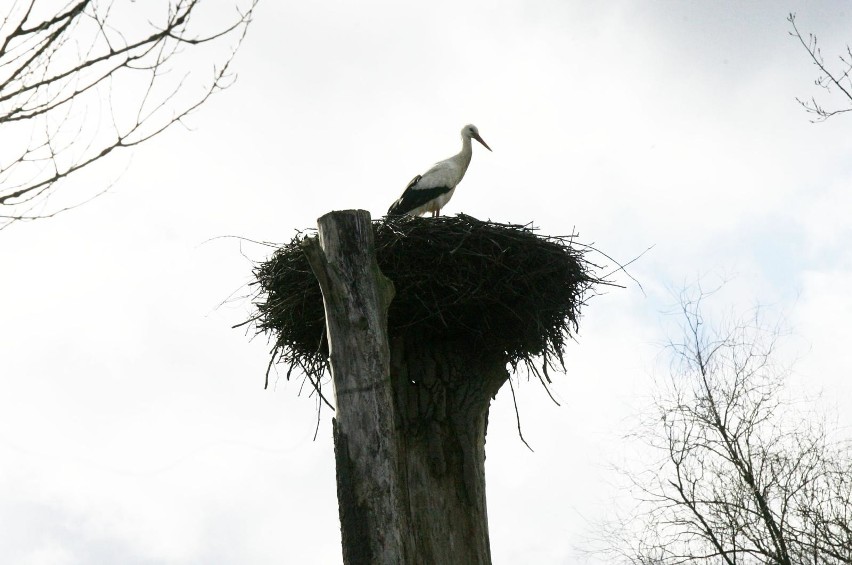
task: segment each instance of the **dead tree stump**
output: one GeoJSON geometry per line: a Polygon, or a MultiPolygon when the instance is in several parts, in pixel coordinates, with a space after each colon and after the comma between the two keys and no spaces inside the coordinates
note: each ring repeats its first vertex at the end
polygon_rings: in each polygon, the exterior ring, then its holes
{"type": "Polygon", "coordinates": [[[401,466],[393,406],[393,395],[389,373],[389,354],[387,332],[387,310],[393,295],[393,285],[380,273],[376,260],[369,214],[362,211],[328,213],[319,219],[319,239],[304,240],[304,251],[322,290],[328,336],[330,365],[334,384],[336,409],[333,427],[344,562],[348,564],[370,564],[389,565],[408,562],[406,506],[402,502],[401,466]]]}
{"type": "Polygon", "coordinates": [[[415,541],[416,563],[454,563],[491,564],[488,530],[485,484],[485,440],[490,402],[509,375],[502,359],[472,359],[449,346],[428,345],[414,340],[396,339],[392,344],[391,373],[396,399],[396,411],[400,424],[401,457],[404,463],[404,489],[412,512],[409,519],[415,541]]]}
{"type": "Polygon", "coordinates": [[[322,378],[330,366],[336,397],[334,436],[344,560],[345,564],[487,564],[491,562],[485,494],[485,442],[490,402],[509,376],[508,369],[523,365],[546,386],[549,368],[561,367],[563,343],[575,330],[586,292],[596,284],[609,284],[594,277],[582,254],[574,245],[574,236],[542,237],[529,226],[484,222],[468,216],[388,219],[373,223],[365,211],[341,211],[320,217],[318,237],[298,236],[255,270],[259,286],[256,315],[251,319],[259,330],[277,336],[272,358],[302,372],[321,395],[322,378]]]}

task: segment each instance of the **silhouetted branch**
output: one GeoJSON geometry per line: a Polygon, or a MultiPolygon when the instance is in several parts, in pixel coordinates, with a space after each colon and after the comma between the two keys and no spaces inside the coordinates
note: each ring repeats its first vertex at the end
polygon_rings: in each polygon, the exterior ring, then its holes
{"type": "MultiPolygon", "coordinates": [[[[809,32],[807,40],[802,36],[797,26],[795,14],[791,13],[787,19],[792,28],[790,35],[796,38],[805,49],[815,66],[820,70],[814,84],[832,94],[832,87],[836,88],[847,100],[846,104],[852,104],[852,81],[850,81],[850,72],[852,72],[852,51],[848,45],[846,49],[846,55],[839,55],[840,66],[838,70],[832,71],[826,64],[819,47],[817,37],[809,32]]],[[[816,122],[823,121],[837,114],[848,112],[852,111],[852,105],[845,107],[839,107],[832,109],[828,109],[822,105],[813,96],[808,99],[796,98],[797,102],[809,113],[815,116],[811,121],[816,122]]]]}
{"type": "Polygon", "coordinates": [[[80,0],[45,15],[47,0],[33,0],[26,2],[15,1],[0,24],[0,212],[0,230],[16,221],[44,218],[79,205],[86,197],[69,204],[50,207],[47,199],[67,178],[118,150],[141,144],[182,120],[208,100],[212,94],[231,85],[228,73],[232,60],[246,32],[258,0],[234,0],[236,10],[228,16],[221,5],[206,3],[203,13],[200,0],[152,0],[144,3],[131,0],[80,0]],[[200,76],[197,62],[190,61],[190,54],[203,56],[214,62],[212,75],[200,76]]]}
{"type": "Polygon", "coordinates": [[[681,295],[682,337],[668,344],[672,357],[669,377],[656,395],[653,408],[635,436],[658,455],[646,469],[626,471],[636,502],[630,516],[616,520],[604,529],[602,552],[614,563],[669,565],[680,564],[716,564],[833,565],[852,564],[852,453],[847,445],[831,440],[820,422],[785,400],[784,369],[773,363],[779,331],[762,323],[760,311],[720,330],[709,327],[703,315],[704,293],[681,295]]]}

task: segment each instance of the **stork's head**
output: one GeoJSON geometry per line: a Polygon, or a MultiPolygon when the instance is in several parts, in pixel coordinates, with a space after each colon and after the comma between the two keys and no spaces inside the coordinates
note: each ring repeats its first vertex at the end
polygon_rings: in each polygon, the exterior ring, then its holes
{"type": "Polygon", "coordinates": [[[476,139],[480,143],[487,149],[490,151],[492,151],[485,141],[480,136],[478,128],[472,124],[467,124],[463,129],[461,133],[463,137],[476,139]]]}

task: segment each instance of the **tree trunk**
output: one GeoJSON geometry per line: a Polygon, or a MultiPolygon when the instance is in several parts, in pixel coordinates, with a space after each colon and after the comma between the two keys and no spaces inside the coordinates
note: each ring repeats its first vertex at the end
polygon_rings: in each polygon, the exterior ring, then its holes
{"type": "Polygon", "coordinates": [[[336,408],[333,426],[344,564],[350,565],[393,565],[408,563],[407,516],[403,505],[399,454],[393,414],[393,397],[389,374],[389,356],[387,336],[387,309],[393,296],[393,285],[381,274],[376,263],[370,215],[364,211],[340,211],[327,214],[318,219],[319,237],[305,239],[304,249],[323,294],[336,408]]]}
{"type": "Polygon", "coordinates": [[[418,339],[399,337],[389,349],[387,331],[387,313],[394,287],[377,268],[370,215],[363,211],[340,211],[327,214],[319,219],[319,238],[305,239],[305,252],[322,289],[337,410],[333,424],[344,563],[348,565],[375,564],[491,564],[485,496],[484,449],[489,403],[508,377],[505,359],[480,356],[458,344],[425,342],[418,339]]]}
{"type": "Polygon", "coordinates": [[[485,491],[485,441],[490,401],[508,377],[504,359],[471,358],[471,351],[459,351],[458,346],[433,344],[411,339],[396,339],[392,345],[391,373],[397,400],[397,417],[401,424],[402,459],[405,466],[405,491],[410,509],[409,526],[414,537],[416,563],[433,564],[455,563],[486,565],[491,563],[485,491]]]}

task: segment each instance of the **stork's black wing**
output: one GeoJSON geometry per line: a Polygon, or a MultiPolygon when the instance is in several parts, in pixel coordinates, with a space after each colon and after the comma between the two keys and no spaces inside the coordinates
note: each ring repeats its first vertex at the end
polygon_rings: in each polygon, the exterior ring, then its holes
{"type": "Polygon", "coordinates": [[[441,195],[450,191],[452,187],[432,187],[428,188],[418,187],[418,183],[423,176],[417,174],[408,185],[406,189],[398,200],[392,204],[387,213],[388,216],[397,216],[405,214],[427,203],[441,195]]]}

